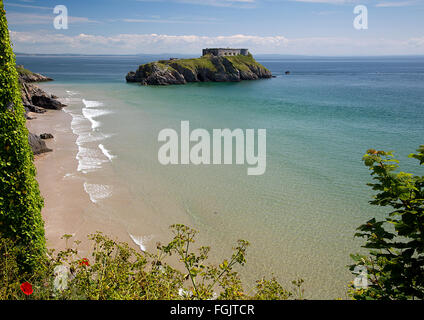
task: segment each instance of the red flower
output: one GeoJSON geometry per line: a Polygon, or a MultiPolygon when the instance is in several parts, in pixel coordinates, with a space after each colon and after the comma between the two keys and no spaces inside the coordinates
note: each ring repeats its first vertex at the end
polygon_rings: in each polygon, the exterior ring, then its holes
{"type": "Polygon", "coordinates": [[[31,284],[27,282],[25,282],[20,285],[20,288],[24,294],[29,295],[31,295],[33,293],[33,289],[31,284]]]}
{"type": "Polygon", "coordinates": [[[89,260],[87,258],[83,258],[79,263],[80,266],[84,266],[82,265],[88,266],[90,265],[89,260]]]}

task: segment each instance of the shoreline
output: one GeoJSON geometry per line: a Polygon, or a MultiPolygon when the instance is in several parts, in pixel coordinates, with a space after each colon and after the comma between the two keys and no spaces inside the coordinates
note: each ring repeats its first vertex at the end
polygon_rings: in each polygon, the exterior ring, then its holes
{"type": "Polygon", "coordinates": [[[76,240],[82,241],[78,247],[80,253],[87,254],[90,248],[90,242],[87,237],[90,234],[100,231],[106,234],[115,240],[127,242],[132,247],[139,248],[133,241],[123,225],[109,219],[104,219],[98,214],[101,209],[91,201],[89,195],[84,188],[84,180],[77,175],[78,160],[76,158],[78,151],[76,143],[77,135],[72,132],[71,125],[72,116],[63,110],[49,110],[42,114],[31,113],[32,120],[28,120],[26,125],[29,131],[38,135],[47,131],[52,134],[55,138],[45,140],[47,147],[54,151],[34,156],[34,162],[37,171],[36,178],[38,182],[41,194],[44,199],[44,205],[42,212],[47,248],[59,250],[66,248],[66,241],[62,238],[65,234],[73,236],[68,243],[68,247],[76,240]]]}
{"type": "MultiPolygon", "coordinates": [[[[45,224],[46,247],[58,250],[66,248],[67,241],[61,238],[65,235],[73,235],[69,245],[75,240],[81,241],[77,248],[85,254],[91,252],[88,236],[99,231],[116,241],[126,243],[135,250],[154,252],[157,242],[168,243],[173,235],[169,230],[169,226],[176,223],[191,225],[191,221],[185,215],[185,211],[178,215],[174,214],[178,208],[173,204],[167,204],[165,209],[167,214],[158,215],[158,211],[148,197],[135,195],[133,191],[116,173],[116,163],[120,161],[118,156],[108,150],[108,141],[115,133],[101,131],[102,121],[98,118],[115,112],[111,110],[105,110],[102,100],[96,101],[97,97],[88,95],[83,90],[73,91],[75,87],[53,83],[37,83],[37,87],[66,105],[62,110],[47,110],[43,113],[28,112],[29,119],[26,123],[28,130],[38,136],[43,133],[53,134],[53,139],[42,140],[51,151],[34,156],[34,162],[37,172],[36,176],[41,194],[44,199],[44,206],[41,213],[45,224]]],[[[148,183],[155,181],[147,179],[148,183]]]]}

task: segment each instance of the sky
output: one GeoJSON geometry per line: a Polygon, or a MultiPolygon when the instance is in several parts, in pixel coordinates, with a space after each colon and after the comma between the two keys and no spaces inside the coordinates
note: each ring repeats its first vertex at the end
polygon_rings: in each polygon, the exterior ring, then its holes
{"type": "Polygon", "coordinates": [[[203,47],[225,47],[248,48],[254,54],[312,55],[327,56],[415,55],[424,55],[424,0],[4,0],[6,15],[15,52],[32,53],[113,54],[156,54],[167,53],[200,55],[203,47]],[[65,5],[68,15],[68,29],[57,29],[53,26],[56,15],[53,8],[58,5],[65,5]],[[367,8],[367,29],[354,28],[354,19],[359,15],[354,13],[354,8],[361,4],[367,8]]]}

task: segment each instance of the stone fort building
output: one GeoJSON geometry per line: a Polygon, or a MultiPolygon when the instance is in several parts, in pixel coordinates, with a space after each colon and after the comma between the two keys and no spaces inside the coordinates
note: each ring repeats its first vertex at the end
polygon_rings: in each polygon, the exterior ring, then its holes
{"type": "Polygon", "coordinates": [[[223,48],[205,48],[207,49],[203,49],[203,56],[209,54],[211,54],[215,56],[231,56],[242,55],[247,56],[249,53],[248,49],[243,49],[223,48]]]}

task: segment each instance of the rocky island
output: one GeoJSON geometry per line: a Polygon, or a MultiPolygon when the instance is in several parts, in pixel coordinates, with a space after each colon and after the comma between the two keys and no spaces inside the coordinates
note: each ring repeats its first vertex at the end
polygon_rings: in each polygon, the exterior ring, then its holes
{"type": "Polygon", "coordinates": [[[272,75],[270,71],[254,59],[247,49],[203,49],[203,57],[190,59],[176,59],[162,60],[145,64],[139,66],[138,70],[129,72],[126,77],[126,82],[136,82],[145,85],[158,85],[185,84],[189,82],[237,82],[243,80],[253,80],[271,78],[272,75]]]}

